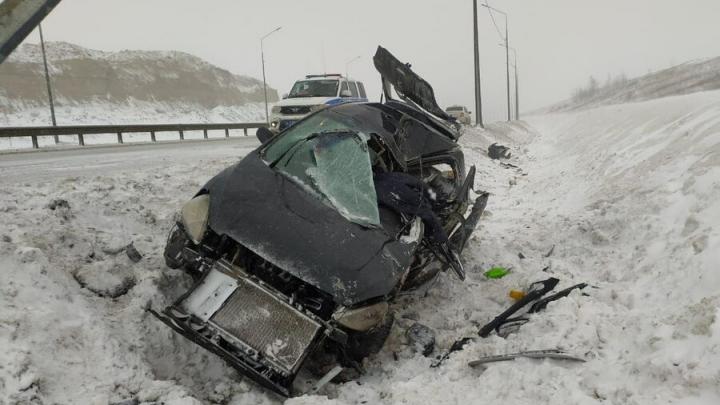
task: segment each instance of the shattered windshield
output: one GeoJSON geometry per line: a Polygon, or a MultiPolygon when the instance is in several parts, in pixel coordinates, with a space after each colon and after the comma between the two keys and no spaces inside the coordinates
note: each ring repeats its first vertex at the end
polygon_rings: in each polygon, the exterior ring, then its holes
{"type": "Polygon", "coordinates": [[[350,221],[366,226],[379,226],[380,222],[369,151],[367,144],[368,135],[359,131],[351,118],[330,110],[316,114],[301,122],[287,131],[264,150],[263,157],[269,164],[320,197],[350,221]]]}
{"type": "Polygon", "coordinates": [[[337,95],[338,84],[338,80],[307,80],[296,82],[289,93],[288,98],[305,97],[333,97],[337,95]]]}

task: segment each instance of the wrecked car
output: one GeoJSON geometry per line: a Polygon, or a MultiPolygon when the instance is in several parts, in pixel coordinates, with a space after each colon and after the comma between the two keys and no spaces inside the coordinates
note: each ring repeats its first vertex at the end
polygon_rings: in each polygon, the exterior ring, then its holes
{"type": "Polygon", "coordinates": [[[184,269],[196,279],[194,286],[168,307],[154,314],[175,331],[226,360],[229,364],[258,383],[286,397],[299,393],[293,382],[304,367],[328,381],[340,367],[362,371],[361,360],[381,349],[393,323],[392,301],[401,293],[417,289],[448,269],[464,280],[464,272],[459,256],[486,205],[486,192],[470,200],[475,173],[474,166],[466,173],[463,153],[457,142],[460,135],[453,119],[438,107],[431,86],[381,46],[373,59],[382,79],[385,102],[341,104],[317,111],[275,136],[257,131],[264,144],[208,181],[182,209],[168,239],[164,257],[169,267],[184,269]]]}

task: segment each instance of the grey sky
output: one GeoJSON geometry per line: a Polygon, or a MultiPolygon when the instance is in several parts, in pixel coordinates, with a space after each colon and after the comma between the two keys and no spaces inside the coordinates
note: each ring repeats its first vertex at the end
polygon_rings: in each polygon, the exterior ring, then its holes
{"type": "MultiPolygon", "coordinates": [[[[282,93],[287,92],[293,81],[308,73],[331,72],[344,73],[346,62],[359,54],[363,57],[350,66],[350,75],[364,81],[372,99],[379,95],[378,76],[373,67],[371,58],[377,45],[382,44],[402,60],[411,62],[415,70],[431,83],[442,106],[459,103],[474,109],[473,101],[471,0],[362,0],[358,1],[326,0],[205,0],[63,0],[44,24],[46,39],[67,41],[102,50],[139,49],[174,49],[192,53],[234,72],[261,78],[259,37],[278,26],[284,27],[265,41],[268,82],[282,93]]],[[[544,106],[569,96],[572,89],[585,83],[590,74],[602,81],[610,74],[623,73],[634,76],[696,58],[720,56],[720,0],[490,0],[490,5],[507,11],[510,17],[510,42],[519,52],[521,110],[529,110],[544,106]]],[[[485,114],[488,120],[503,119],[505,109],[505,80],[504,51],[486,9],[480,7],[481,65],[485,114]]],[[[496,20],[502,30],[505,18],[497,14],[496,20]]],[[[35,32],[28,39],[29,43],[39,41],[35,32]]]]}

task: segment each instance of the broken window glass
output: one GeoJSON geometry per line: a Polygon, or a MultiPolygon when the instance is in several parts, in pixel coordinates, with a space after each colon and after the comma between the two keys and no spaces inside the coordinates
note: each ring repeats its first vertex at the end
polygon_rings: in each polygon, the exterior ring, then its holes
{"type": "Polygon", "coordinates": [[[346,116],[329,112],[321,112],[298,123],[265,149],[264,158],[275,168],[320,197],[325,202],[330,205],[350,221],[365,226],[380,226],[376,194],[372,176],[372,168],[367,141],[369,137],[362,132],[356,131],[354,123],[346,116]]]}
{"type": "Polygon", "coordinates": [[[376,193],[373,181],[371,163],[367,143],[367,137],[362,134],[351,132],[343,132],[319,137],[314,147],[314,155],[316,163],[316,168],[310,170],[310,175],[314,180],[322,193],[327,196],[331,203],[343,216],[352,221],[366,226],[378,226],[380,222],[376,193]]]}

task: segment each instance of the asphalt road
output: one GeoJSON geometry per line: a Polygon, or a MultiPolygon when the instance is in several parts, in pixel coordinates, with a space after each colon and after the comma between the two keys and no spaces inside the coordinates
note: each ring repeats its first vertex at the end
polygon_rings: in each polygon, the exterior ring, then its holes
{"type": "Polygon", "coordinates": [[[67,149],[44,150],[29,152],[7,153],[0,154],[0,184],[14,184],[33,181],[51,180],[56,178],[92,176],[120,171],[130,168],[150,170],[154,167],[165,166],[169,163],[193,159],[236,156],[240,158],[258,146],[259,143],[255,137],[243,137],[226,139],[138,144],[134,145],[115,145],[67,149]]]}

